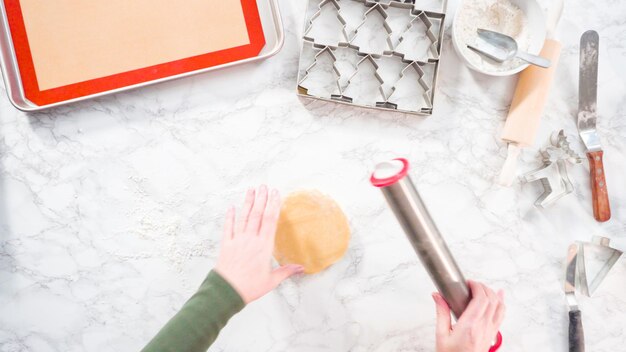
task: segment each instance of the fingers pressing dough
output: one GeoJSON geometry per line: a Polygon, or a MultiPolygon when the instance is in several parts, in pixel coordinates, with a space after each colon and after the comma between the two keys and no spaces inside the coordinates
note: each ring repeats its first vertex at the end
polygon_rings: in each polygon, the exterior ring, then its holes
{"type": "Polygon", "coordinates": [[[274,256],[281,265],[290,264],[299,264],[304,266],[305,272],[309,274],[321,271],[339,260],[345,253],[349,244],[350,230],[346,216],[334,200],[318,191],[301,191],[292,193],[285,198],[280,215],[275,239],[274,256]]]}

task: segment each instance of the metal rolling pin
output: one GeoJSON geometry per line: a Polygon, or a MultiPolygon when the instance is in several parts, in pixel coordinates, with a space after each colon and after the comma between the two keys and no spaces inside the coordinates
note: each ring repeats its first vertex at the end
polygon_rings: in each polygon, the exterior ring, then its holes
{"type": "MultiPolygon", "coordinates": [[[[460,317],[471,300],[471,294],[467,282],[412,182],[408,176],[409,164],[406,159],[400,158],[378,164],[370,179],[371,183],[376,187],[380,188],[418,256],[426,269],[438,290],[447,302],[456,319],[460,317]]],[[[490,352],[495,352],[503,340],[499,332],[490,352]]]]}

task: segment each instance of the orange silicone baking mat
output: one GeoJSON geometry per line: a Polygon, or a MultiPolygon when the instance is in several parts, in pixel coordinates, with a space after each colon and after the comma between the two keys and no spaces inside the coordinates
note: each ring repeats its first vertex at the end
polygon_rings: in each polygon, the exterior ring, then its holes
{"type": "Polygon", "coordinates": [[[265,44],[260,18],[255,0],[186,0],[182,1],[160,0],[4,0],[6,11],[25,96],[35,104],[44,105],[90,95],[257,56],[265,44]]]}

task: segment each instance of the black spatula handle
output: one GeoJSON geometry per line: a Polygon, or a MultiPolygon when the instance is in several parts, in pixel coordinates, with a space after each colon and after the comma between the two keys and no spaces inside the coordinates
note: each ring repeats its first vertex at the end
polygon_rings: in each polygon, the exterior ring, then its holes
{"type": "Polygon", "coordinates": [[[581,310],[569,311],[569,352],[585,352],[584,337],[584,332],[582,324],[581,310]]]}

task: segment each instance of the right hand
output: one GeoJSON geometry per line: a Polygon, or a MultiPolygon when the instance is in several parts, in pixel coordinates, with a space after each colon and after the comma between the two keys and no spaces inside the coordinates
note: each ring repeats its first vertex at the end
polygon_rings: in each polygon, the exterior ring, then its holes
{"type": "Polygon", "coordinates": [[[473,297],[467,308],[454,326],[452,326],[449,306],[439,293],[433,293],[433,298],[436,304],[437,319],[436,336],[436,352],[487,352],[491,346],[505,315],[504,296],[502,289],[497,293],[483,284],[472,281],[467,281],[473,297]]]}

